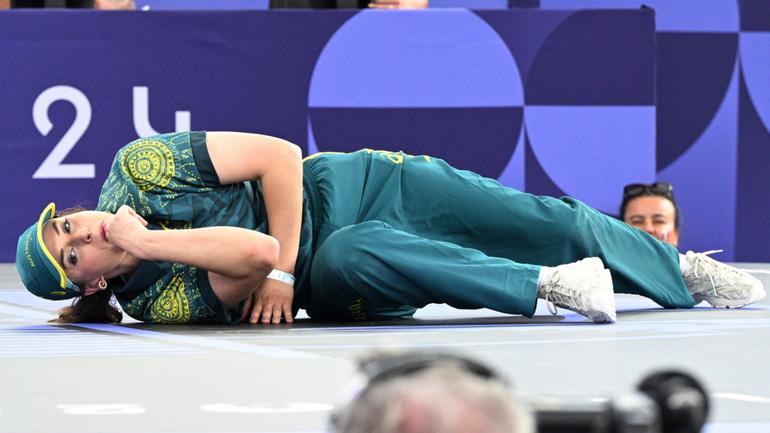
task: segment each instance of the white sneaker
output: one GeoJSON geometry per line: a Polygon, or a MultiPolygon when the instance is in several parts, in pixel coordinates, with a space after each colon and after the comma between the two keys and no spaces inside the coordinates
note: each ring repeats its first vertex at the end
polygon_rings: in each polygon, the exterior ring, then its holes
{"type": "Polygon", "coordinates": [[[600,323],[606,322],[610,323],[616,321],[616,314],[612,282],[609,270],[605,270],[600,259],[596,257],[591,257],[572,263],[554,267],[548,281],[539,288],[538,297],[545,299],[548,304],[549,311],[554,315],[558,314],[557,306],[574,311],[600,323]]]}
{"type": "Polygon", "coordinates": [[[708,255],[723,251],[721,250],[715,250],[702,253],[687,252],[686,257],[692,267],[683,274],[684,281],[696,302],[706,301],[714,307],[723,308],[739,308],[764,299],[766,295],[762,282],[758,279],[743,271],[712,259],[708,255]]]}

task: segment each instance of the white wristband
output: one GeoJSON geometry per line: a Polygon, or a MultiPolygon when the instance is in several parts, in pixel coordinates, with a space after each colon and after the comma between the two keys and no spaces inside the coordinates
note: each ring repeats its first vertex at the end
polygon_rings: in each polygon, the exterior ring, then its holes
{"type": "Polygon", "coordinates": [[[292,274],[282,271],[275,269],[273,269],[267,276],[266,278],[275,280],[283,282],[289,285],[294,286],[295,278],[292,274]]]}

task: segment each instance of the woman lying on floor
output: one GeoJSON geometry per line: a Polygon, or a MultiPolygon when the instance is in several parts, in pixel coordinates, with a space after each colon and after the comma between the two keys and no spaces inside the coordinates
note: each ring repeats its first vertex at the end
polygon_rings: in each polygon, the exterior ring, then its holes
{"type": "Polygon", "coordinates": [[[301,307],[313,318],[342,321],[412,317],[416,309],[435,302],[465,309],[488,308],[506,313],[533,316],[538,297],[603,323],[616,321],[613,292],[640,294],[667,308],[690,308],[703,299],[716,307],[737,308],[765,298],[760,280],[701,254],[680,255],[675,248],[573,199],[536,196],[506,187],[472,172],[454,169],[441,159],[394,152],[363,150],[351,153],[320,153],[302,160],[299,147],[276,137],[234,132],[194,132],[168,134],[136,140],[118,150],[95,211],[70,210],[57,215],[51,203],[18,240],[16,267],[27,289],[47,299],[77,298],[71,307],[63,309],[59,319],[66,322],[119,321],[123,317],[109,301],[114,293],[124,312],[141,321],[164,323],[290,322],[301,307]]]}

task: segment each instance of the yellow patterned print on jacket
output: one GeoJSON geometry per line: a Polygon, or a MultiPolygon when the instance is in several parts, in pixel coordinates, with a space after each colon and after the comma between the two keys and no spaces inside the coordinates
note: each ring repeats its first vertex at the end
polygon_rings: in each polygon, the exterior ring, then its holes
{"type": "MultiPolygon", "coordinates": [[[[183,229],[225,225],[256,229],[261,222],[257,220],[244,184],[221,185],[208,153],[205,132],[184,132],[141,138],[126,145],[117,152],[109,174],[103,185],[97,210],[115,213],[121,205],[128,205],[149,222],[148,228],[154,230],[183,229]]],[[[207,271],[179,263],[156,263],[141,265],[129,279],[125,288],[114,291],[126,314],[143,321],[161,323],[232,322],[240,317],[239,311],[225,309],[217,299],[209,283],[207,271]]]]}

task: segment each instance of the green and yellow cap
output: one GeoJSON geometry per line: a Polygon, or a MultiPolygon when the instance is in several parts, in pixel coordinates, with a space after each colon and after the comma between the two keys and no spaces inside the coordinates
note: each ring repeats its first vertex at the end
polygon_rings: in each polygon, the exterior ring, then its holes
{"type": "Polygon", "coordinates": [[[44,243],[42,234],[44,224],[55,216],[55,203],[49,203],[41,214],[37,222],[22,233],[18,240],[16,258],[16,268],[25,287],[33,294],[40,297],[53,300],[61,300],[81,296],[83,290],[68,279],[63,269],[56,261],[44,243]]]}

